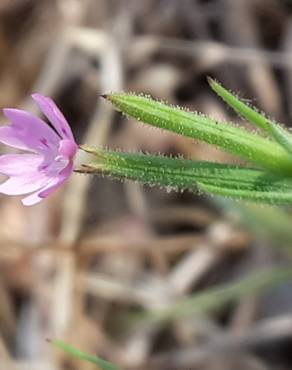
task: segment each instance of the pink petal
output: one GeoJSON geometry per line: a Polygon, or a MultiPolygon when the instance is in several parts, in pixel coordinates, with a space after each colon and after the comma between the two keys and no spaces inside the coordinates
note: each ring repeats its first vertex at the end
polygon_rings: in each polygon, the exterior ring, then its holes
{"type": "Polygon", "coordinates": [[[37,117],[25,111],[16,109],[4,109],[3,111],[6,117],[11,121],[11,125],[4,126],[0,127],[0,142],[13,147],[20,149],[38,152],[40,153],[54,151],[58,148],[59,139],[56,133],[43,121],[37,117]]]}
{"type": "Polygon", "coordinates": [[[67,121],[62,113],[52,99],[37,93],[36,93],[32,95],[32,97],[39,107],[42,112],[53,125],[56,130],[60,136],[64,139],[68,139],[74,141],[74,138],[70,127],[67,121]]]}
{"type": "Polygon", "coordinates": [[[46,186],[34,193],[22,199],[22,201],[23,205],[28,206],[36,204],[43,200],[43,199],[47,197],[58,189],[68,178],[72,172],[73,170],[73,164],[70,163],[59,175],[51,180],[46,186]]]}
{"type": "Polygon", "coordinates": [[[23,205],[28,206],[34,205],[42,201],[44,199],[39,197],[39,192],[34,192],[36,193],[31,194],[28,196],[22,199],[21,201],[23,205]]]}
{"type": "Polygon", "coordinates": [[[62,170],[59,174],[56,180],[49,183],[40,193],[40,197],[45,198],[51,194],[66,181],[73,171],[73,163],[69,163],[67,167],[62,170]]]}
{"type": "Polygon", "coordinates": [[[38,190],[44,187],[51,180],[45,174],[38,172],[27,174],[21,176],[13,176],[0,185],[0,193],[8,195],[16,195],[27,194],[38,190]]]}
{"type": "Polygon", "coordinates": [[[19,176],[24,175],[28,173],[35,172],[41,164],[43,160],[41,156],[34,154],[6,154],[0,156],[0,173],[9,176],[19,176]]]}

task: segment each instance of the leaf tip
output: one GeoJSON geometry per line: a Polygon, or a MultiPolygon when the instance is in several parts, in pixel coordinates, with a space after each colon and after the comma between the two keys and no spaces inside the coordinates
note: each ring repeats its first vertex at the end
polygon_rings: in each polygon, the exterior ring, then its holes
{"type": "Polygon", "coordinates": [[[212,86],[215,82],[215,81],[211,76],[207,76],[206,78],[209,85],[212,86]]]}

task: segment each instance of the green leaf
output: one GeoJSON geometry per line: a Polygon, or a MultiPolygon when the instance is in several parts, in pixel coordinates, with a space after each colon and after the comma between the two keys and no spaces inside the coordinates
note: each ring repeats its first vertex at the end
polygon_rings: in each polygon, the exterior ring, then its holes
{"type": "Polygon", "coordinates": [[[246,183],[242,183],[239,179],[237,187],[236,184],[233,188],[230,186],[222,186],[222,184],[215,185],[210,183],[204,182],[198,182],[198,186],[200,190],[213,194],[235,199],[262,203],[266,204],[283,205],[292,203],[292,190],[291,186],[285,189],[284,183],[279,182],[276,180],[269,184],[267,179],[267,183],[258,184],[256,180],[252,181],[248,184],[246,183]]]}
{"type": "Polygon", "coordinates": [[[221,84],[212,79],[213,78],[208,77],[208,81],[212,89],[230,106],[238,113],[247,120],[265,131],[291,155],[292,155],[292,137],[291,133],[272,120],[266,117],[262,114],[258,112],[255,108],[252,108],[244,103],[234,95],[223,87],[221,84]]]}
{"type": "Polygon", "coordinates": [[[270,128],[270,132],[272,136],[275,140],[277,142],[292,156],[292,135],[285,129],[278,124],[277,124],[273,122],[271,120],[269,124],[270,128]]]}
{"type": "Polygon", "coordinates": [[[126,179],[138,181],[144,184],[157,185],[165,187],[170,190],[186,190],[197,191],[198,187],[202,190],[212,193],[250,201],[257,201],[265,203],[276,203],[281,204],[292,203],[292,179],[278,177],[257,169],[247,168],[230,165],[206,162],[195,162],[190,160],[178,158],[171,158],[139,153],[135,154],[117,151],[109,151],[104,149],[85,147],[81,148],[92,155],[89,161],[78,171],[95,174],[102,173],[118,179],[126,179]]]}
{"type": "Polygon", "coordinates": [[[153,322],[169,321],[176,320],[193,315],[204,315],[219,309],[225,305],[252,294],[265,291],[284,282],[292,280],[292,270],[287,268],[283,269],[275,268],[269,270],[263,271],[244,278],[239,281],[233,282],[229,284],[209,289],[205,291],[195,294],[172,305],[171,305],[164,309],[156,310],[145,315],[140,315],[136,317],[153,322]]]}
{"type": "Polygon", "coordinates": [[[54,346],[71,355],[82,360],[92,363],[96,365],[102,370],[119,370],[119,368],[109,362],[99,358],[95,356],[90,355],[79,350],[59,340],[52,340],[54,341],[50,341],[54,346]]]}
{"type": "Polygon", "coordinates": [[[225,151],[236,155],[257,165],[278,173],[283,173],[292,176],[292,158],[280,145],[268,139],[253,133],[250,133],[238,127],[211,119],[200,114],[188,112],[176,107],[170,106],[154,100],[148,97],[131,94],[121,93],[114,93],[103,96],[113,104],[115,108],[130,116],[153,126],[171,131],[181,135],[200,140],[218,147],[225,151]]]}

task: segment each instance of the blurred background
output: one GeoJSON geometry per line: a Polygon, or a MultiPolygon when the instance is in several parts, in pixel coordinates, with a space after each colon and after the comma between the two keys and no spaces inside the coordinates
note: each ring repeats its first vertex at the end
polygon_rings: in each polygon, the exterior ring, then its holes
{"type": "MultiPolygon", "coordinates": [[[[292,217],[289,209],[247,205],[188,193],[178,193],[100,178],[74,174],[65,187],[41,204],[30,208],[23,207],[17,198],[0,196],[0,370],[91,370],[94,366],[71,358],[50,347],[46,339],[59,338],[83,350],[110,360],[125,369],[275,370],[292,369],[292,276],[289,272],[292,249],[292,217]]],[[[182,154],[188,158],[235,163],[235,159],[201,143],[150,128],[123,117],[98,97],[101,93],[124,90],[147,93],[159,99],[244,125],[208,88],[205,76],[210,75],[268,114],[289,126],[292,120],[292,1],[281,0],[0,0],[0,107],[22,107],[39,115],[29,96],[36,91],[54,98],[68,119],[78,142],[134,151],[160,152],[173,155],[182,154]]]]}

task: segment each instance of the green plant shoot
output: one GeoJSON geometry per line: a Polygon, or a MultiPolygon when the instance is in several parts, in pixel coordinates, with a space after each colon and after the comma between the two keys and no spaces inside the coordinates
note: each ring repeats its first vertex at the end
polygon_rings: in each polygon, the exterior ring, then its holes
{"type": "Polygon", "coordinates": [[[100,357],[90,355],[75,348],[59,340],[48,341],[51,343],[57,348],[75,357],[88,362],[95,364],[99,369],[104,370],[120,370],[120,369],[111,363],[102,359],[98,358],[100,357]]]}
{"type": "Polygon", "coordinates": [[[153,154],[132,153],[95,148],[85,146],[81,148],[88,154],[88,160],[76,171],[94,174],[102,174],[116,179],[137,181],[145,184],[162,186],[169,190],[188,190],[192,192],[205,192],[226,197],[253,202],[260,202],[268,204],[292,204],[292,134],[279,124],[244,103],[217,82],[208,78],[211,88],[231,107],[249,122],[265,132],[266,138],[259,133],[249,132],[231,123],[220,122],[199,113],[194,113],[154,100],[147,96],[123,93],[113,93],[102,96],[118,110],[124,114],[154,127],[167,130],[183,136],[202,141],[215,146],[226,152],[231,153],[247,162],[247,166],[237,166],[230,164],[220,164],[215,162],[197,161],[181,158],[171,158],[153,154]]]}

